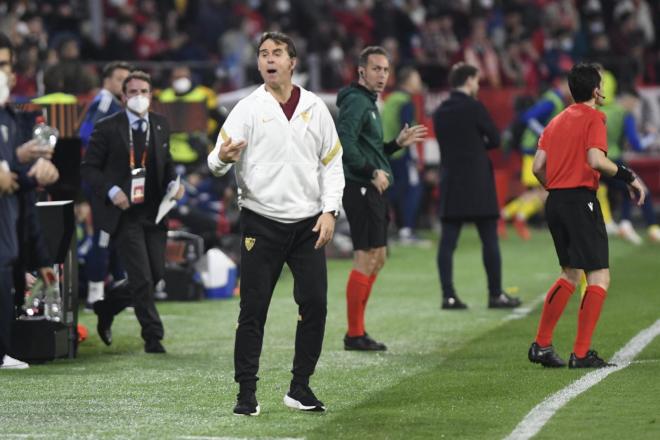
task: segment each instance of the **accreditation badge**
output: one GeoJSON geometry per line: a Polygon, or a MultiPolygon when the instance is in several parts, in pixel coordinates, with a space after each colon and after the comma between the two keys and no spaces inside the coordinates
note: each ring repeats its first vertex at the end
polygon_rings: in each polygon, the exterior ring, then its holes
{"type": "Polygon", "coordinates": [[[131,204],[135,205],[144,203],[145,196],[146,176],[146,168],[136,168],[131,171],[131,187],[130,196],[131,204]]]}

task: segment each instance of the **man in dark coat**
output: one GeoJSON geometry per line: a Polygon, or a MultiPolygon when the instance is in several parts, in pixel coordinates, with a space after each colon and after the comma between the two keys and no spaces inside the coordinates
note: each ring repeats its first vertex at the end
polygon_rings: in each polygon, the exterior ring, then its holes
{"type": "Polygon", "coordinates": [[[464,222],[475,222],[482,244],[483,260],[488,279],[489,299],[489,308],[513,308],[519,306],[521,301],[504,293],[501,286],[501,259],[497,231],[497,220],[499,216],[492,166],[486,150],[499,146],[500,139],[499,132],[484,106],[476,98],[479,87],[479,72],[477,68],[464,62],[452,66],[449,76],[449,83],[452,88],[451,95],[434,113],[433,120],[441,154],[440,185],[440,214],[442,229],[437,260],[443,295],[442,309],[464,309],[468,306],[458,298],[454,289],[452,263],[461,228],[464,222]]]}
{"type": "MultiPolygon", "coordinates": [[[[123,81],[123,99],[127,110],[100,120],[95,126],[81,168],[81,175],[94,191],[91,203],[95,226],[116,240],[119,255],[127,273],[127,288],[116,292],[127,292],[131,295],[115,295],[94,303],[94,309],[99,318],[97,329],[103,342],[110,346],[112,340],[110,326],[115,315],[132,303],[141,328],[146,353],[166,353],[161,341],[164,335],[164,329],[154,302],[154,286],[164,275],[165,252],[167,229],[163,222],[156,224],[155,220],[161,200],[175,180],[176,176],[169,150],[169,130],[167,122],[163,116],[149,111],[151,96],[151,79],[145,72],[133,71],[123,81]]],[[[180,186],[175,198],[180,199],[183,195],[183,186],[180,186]]]]}

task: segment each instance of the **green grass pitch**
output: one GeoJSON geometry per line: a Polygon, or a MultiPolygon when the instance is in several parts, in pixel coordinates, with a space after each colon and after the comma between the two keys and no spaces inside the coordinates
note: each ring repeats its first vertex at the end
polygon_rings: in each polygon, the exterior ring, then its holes
{"type": "MultiPolygon", "coordinates": [[[[325,414],[297,413],[281,404],[289,383],[297,312],[292,296],[292,277],[285,271],[274,295],[267,324],[257,395],[263,411],[259,417],[237,417],[231,414],[237,388],[233,381],[233,343],[238,300],[157,304],[165,324],[167,356],[143,354],[138,323],[130,312],[119,315],[113,326],[114,345],[105,348],[95,332],[95,316],[81,313],[81,320],[90,330],[90,338],[81,345],[78,358],[34,366],[24,371],[0,371],[0,439],[97,439],[292,438],[321,439],[493,439],[506,437],[534,405],[583,375],[584,371],[546,370],[527,361],[526,352],[535,332],[540,309],[539,299],[559,273],[548,231],[539,229],[528,243],[513,237],[502,242],[504,284],[525,300],[523,306],[536,305],[529,315],[512,320],[508,311],[488,310],[485,278],[477,233],[469,226],[463,232],[455,258],[455,284],[460,297],[471,306],[467,311],[440,311],[439,283],[435,266],[435,250],[392,246],[389,260],[376,283],[367,311],[367,331],[390,348],[385,354],[345,352],[341,341],[345,331],[345,287],[350,261],[329,262],[329,308],[324,349],[311,385],[329,409],[325,414]]],[[[614,373],[561,409],[539,433],[537,438],[660,439],[660,337],[652,342],[630,367],[614,373]]],[[[660,246],[647,244],[637,248],[614,239],[610,244],[612,283],[593,345],[607,359],[633,336],[660,318],[660,246]]],[[[575,294],[557,328],[554,343],[563,357],[569,357],[576,328],[578,300],[575,294]]]]}

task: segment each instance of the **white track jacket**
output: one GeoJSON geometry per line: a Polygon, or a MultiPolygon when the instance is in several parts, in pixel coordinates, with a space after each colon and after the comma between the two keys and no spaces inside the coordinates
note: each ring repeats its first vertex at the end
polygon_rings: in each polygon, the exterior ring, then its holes
{"type": "Polygon", "coordinates": [[[207,160],[209,168],[214,175],[221,176],[228,172],[232,164],[222,162],[219,157],[220,144],[230,137],[234,141],[245,140],[247,144],[236,164],[236,173],[239,195],[239,205],[267,218],[284,223],[291,223],[310,218],[320,212],[339,211],[344,187],[344,178],[342,162],[342,149],[333,120],[325,104],[314,94],[300,87],[300,100],[290,121],[286,117],[279,103],[262,85],[248,96],[238,102],[223,124],[214,149],[209,155],[207,160]]]}

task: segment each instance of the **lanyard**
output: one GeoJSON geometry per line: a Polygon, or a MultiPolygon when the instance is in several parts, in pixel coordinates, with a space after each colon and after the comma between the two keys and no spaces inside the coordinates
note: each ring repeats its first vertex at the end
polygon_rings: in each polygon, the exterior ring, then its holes
{"type": "MultiPolygon", "coordinates": [[[[135,167],[135,156],[133,136],[132,132],[133,130],[131,125],[129,122],[129,135],[130,157],[130,168],[133,170],[135,167]]],[[[147,124],[146,136],[144,149],[141,160],[141,168],[145,168],[146,160],[150,137],[150,127],[148,121],[144,120],[147,124]]]]}

